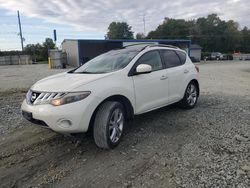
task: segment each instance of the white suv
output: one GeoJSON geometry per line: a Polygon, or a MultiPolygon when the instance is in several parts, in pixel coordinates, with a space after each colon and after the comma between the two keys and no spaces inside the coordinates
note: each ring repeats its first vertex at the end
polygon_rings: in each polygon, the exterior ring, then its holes
{"type": "Polygon", "coordinates": [[[179,102],[183,108],[192,109],[196,105],[199,95],[198,68],[191,61],[186,52],[176,47],[172,46],[149,44],[141,44],[128,46],[120,49],[110,51],[99,56],[89,61],[85,64],[71,71],[48,77],[39,81],[32,86],[28,92],[26,98],[22,104],[22,113],[25,118],[34,123],[40,124],[60,133],[75,133],[86,132],[92,129],[95,142],[98,147],[107,149],[114,148],[120,141],[126,121],[136,115],[140,114],[174,103],[179,102]]]}

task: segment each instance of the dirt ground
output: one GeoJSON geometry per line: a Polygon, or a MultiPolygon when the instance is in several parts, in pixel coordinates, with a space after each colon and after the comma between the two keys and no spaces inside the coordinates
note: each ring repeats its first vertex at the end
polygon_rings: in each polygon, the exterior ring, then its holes
{"type": "Polygon", "coordinates": [[[29,68],[32,73],[32,67],[15,67],[16,72],[10,67],[0,67],[0,86],[1,90],[0,95],[0,187],[116,187],[235,187],[239,188],[250,187],[250,62],[212,62],[200,65],[200,74],[201,94],[197,107],[191,110],[180,109],[175,105],[167,107],[136,117],[134,121],[130,122],[126,128],[125,134],[119,146],[113,150],[108,151],[98,149],[95,145],[92,137],[84,134],[79,135],[75,138],[58,134],[23,120],[20,113],[20,106],[27,90],[34,82],[44,76],[54,73],[58,71],[47,72],[43,75],[42,70],[48,69],[42,65],[32,65],[34,69],[39,70],[37,74],[33,73],[33,77],[23,74],[29,68]]]}

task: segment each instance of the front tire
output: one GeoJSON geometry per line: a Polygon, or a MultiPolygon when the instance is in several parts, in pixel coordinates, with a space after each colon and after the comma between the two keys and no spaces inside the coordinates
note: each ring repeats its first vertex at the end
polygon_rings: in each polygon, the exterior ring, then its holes
{"type": "Polygon", "coordinates": [[[124,108],[122,104],[118,102],[110,101],[106,101],[108,102],[103,103],[98,110],[94,121],[94,129],[93,131],[94,135],[94,139],[97,146],[104,149],[112,149],[118,145],[120,141],[123,134],[123,132],[125,121],[125,117],[124,108]]]}
{"type": "Polygon", "coordinates": [[[194,108],[197,103],[199,94],[198,87],[196,83],[194,82],[190,82],[187,87],[183,98],[180,102],[181,107],[186,109],[190,109],[194,108]]]}

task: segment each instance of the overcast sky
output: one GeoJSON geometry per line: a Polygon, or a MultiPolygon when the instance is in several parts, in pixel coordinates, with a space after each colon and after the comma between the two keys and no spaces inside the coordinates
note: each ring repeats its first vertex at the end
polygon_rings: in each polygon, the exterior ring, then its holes
{"type": "Polygon", "coordinates": [[[58,39],[58,47],[64,38],[84,38],[103,39],[108,27],[109,23],[113,21],[125,21],[130,25],[135,33],[139,32],[143,32],[143,15],[145,15],[146,27],[146,32],[155,29],[161,23],[165,17],[188,19],[193,19],[213,13],[217,13],[221,19],[227,20],[232,19],[239,22],[240,26],[250,26],[250,11],[249,0],[208,0],[204,1],[198,0],[177,0],[173,1],[163,0],[135,0],[131,1],[121,0],[35,0],[0,0],[0,50],[5,50],[20,49],[20,40],[18,37],[18,26],[16,11],[20,10],[23,32],[23,36],[25,39],[25,44],[41,42],[47,37],[53,38],[52,33],[53,29],[57,29],[58,39]]]}

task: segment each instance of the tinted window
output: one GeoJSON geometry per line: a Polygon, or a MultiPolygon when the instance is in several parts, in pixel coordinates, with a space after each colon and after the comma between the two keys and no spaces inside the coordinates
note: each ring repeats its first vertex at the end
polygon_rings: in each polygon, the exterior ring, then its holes
{"type": "Polygon", "coordinates": [[[152,71],[154,71],[162,69],[163,67],[161,60],[160,55],[158,51],[151,51],[146,53],[138,60],[137,65],[142,64],[147,64],[151,66],[152,67],[152,71]]]}
{"type": "Polygon", "coordinates": [[[169,68],[179,66],[183,64],[181,62],[180,59],[175,52],[176,51],[170,50],[162,50],[162,54],[167,67],[169,68]]]}
{"type": "Polygon", "coordinates": [[[180,51],[176,51],[176,52],[178,55],[180,59],[182,64],[184,64],[186,61],[186,53],[180,51]]]}

